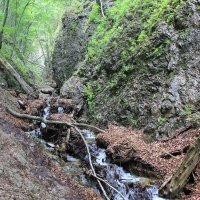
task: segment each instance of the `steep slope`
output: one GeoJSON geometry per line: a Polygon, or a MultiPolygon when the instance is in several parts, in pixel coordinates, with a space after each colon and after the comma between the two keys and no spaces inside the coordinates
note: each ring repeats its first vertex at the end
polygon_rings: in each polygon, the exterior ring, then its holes
{"type": "MultiPolygon", "coordinates": [[[[148,140],[156,139],[168,134],[185,123],[184,119],[184,115],[194,113],[199,100],[199,64],[200,42],[199,25],[200,5],[198,1],[194,0],[181,1],[175,0],[155,1],[157,2],[145,1],[117,0],[113,6],[108,8],[106,12],[106,18],[102,18],[100,12],[100,7],[96,4],[94,4],[89,15],[89,19],[90,25],[96,24],[96,28],[91,38],[87,38],[87,52],[84,53],[85,57],[77,60],[76,66],[79,65],[79,69],[75,76],[81,78],[84,84],[83,91],[88,107],[86,111],[93,122],[102,126],[114,121],[121,125],[132,126],[138,128],[143,128],[148,140]]],[[[70,71],[74,71],[78,68],[73,65],[69,65],[70,71]]],[[[70,55],[71,47],[65,49],[67,55],[70,55]]],[[[57,74],[57,76],[67,76],[66,80],[73,74],[63,75],[57,74]]],[[[62,70],[67,69],[61,65],[62,70]]]]}

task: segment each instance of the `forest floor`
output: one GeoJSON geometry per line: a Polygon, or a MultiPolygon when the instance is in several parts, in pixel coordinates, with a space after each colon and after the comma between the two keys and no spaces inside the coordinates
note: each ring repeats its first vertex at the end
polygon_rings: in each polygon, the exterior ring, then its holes
{"type": "MultiPolygon", "coordinates": [[[[110,125],[108,129],[104,130],[109,134],[98,134],[97,139],[98,144],[105,147],[107,153],[111,158],[113,163],[129,163],[134,162],[134,166],[129,164],[128,169],[134,172],[139,172],[140,176],[142,174],[148,176],[146,177],[163,178],[157,182],[160,187],[178,168],[181,164],[188,150],[196,140],[200,133],[200,127],[193,128],[192,124],[188,124],[187,126],[180,129],[176,131],[169,137],[164,138],[158,141],[150,143],[146,143],[143,138],[143,134],[142,130],[136,131],[137,130],[127,129],[114,125],[110,125]]],[[[200,163],[199,163],[189,179],[187,184],[184,190],[185,194],[177,199],[182,199],[195,200],[200,199],[200,163]]]]}
{"type": "MultiPolygon", "coordinates": [[[[18,96],[14,91],[6,91],[0,88],[1,95],[0,100],[0,134],[1,150],[0,161],[2,164],[0,167],[0,197],[4,199],[27,199],[31,197],[38,199],[89,199],[103,199],[91,189],[86,188],[80,185],[74,180],[66,175],[60,166],[54,162],[46,153],[43,148],[38,148],[37,141],[27,136],[24,131],[30,130],[31,123],[25,119],[18,119],[9,114],[6,110],[5,105],[9,106],[17,112],[22,112],[17,101],[25,99],[25,95],[18,96]]],[[[159,186],[174,173],[180,165],[188,150],[200,134],[200,127],[194,127],[190,124],[176,131],[169,137],[150,143],[146,143],[143,139],[142,129],[138,131],[110,124],[106,130],[107,134],[101,133],[97,135],[97,143],[107,149],[106,152],[114,163],[126,163],[130,170],[139,172],[144,175],[151,177],[153,173],[157,178],[162,176],[162,180],[157,181],[159,186]]],[[[185,188],[183,195],[179,199],[197,200],[200,199],[200,162],[193,172],[185,188]]],[[[33,100],[38,104],[37,100],[33,100]]]]}

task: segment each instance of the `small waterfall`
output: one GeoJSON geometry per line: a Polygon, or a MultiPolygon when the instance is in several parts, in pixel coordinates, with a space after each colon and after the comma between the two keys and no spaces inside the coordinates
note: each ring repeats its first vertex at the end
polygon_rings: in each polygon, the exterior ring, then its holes
{"type": "MultiPolygon", "coordinates": [[[[81,130],[81,131],[85,138],[90,148],[91,154],[93,158],[94,166],[98,167],[98,174],[106,180],[114,187],[124,196],[126,200],[165,200],[158,196],[158,191],[156,186],[142,186],[141,182],[148,179],[142,177],[138,177],[126,171],[121,167],[115,164],[111,164],[109,160],[106,155],[105,149],[98,148],[95,141],[95,134],[88,130],[81,130]]],[[[81,160],[73,157],[67,153],[67,161],[66,166],[64,169],[67,174],[71,175],[81,183],[85,178],[83,172],[79,169],[81,165],[81,160]],[[77,167],[71,167],[75,165],[77,167]]],[[[107,190],[111,195],[111,199],[116,200],[122,200],[122,197],[112,189],[108,188],[107,190]]],[[[43,117],[46,119],[50,113],[51,108],[50,107],[50,102],[46,102],[48,106],[44,109],[43,113],[43,117]]],[[[40,140],[46,147],[51,148],[55,148],[55,144],[49,142],[45,142],[43,139],[40,140]]],[[[36,137],[42,138],[42,133],[39,128],[33,131],[33,135],[38,136],[36,137]]],[[[57,113],[59,114],[65,113],[62,107],[58,107],[57,113]]],[[[46,124],[41,122],[41,126],[43,129],[46,128],[46,124]]],[[[85,155],[85,160],[88,160],[88,155],[85,155]]],[[[98,190],[94,188],[96,191],[98,190]]],[[[32,132],[28,133],[31,134],[32,132]]]]}
{"type": "Polygon", "coordinates": [[[64,113],[64,111],[63,107],[58,107],[58,114],[60,114],[64,113]]]}
{"type": "MultiPolygon", "coordinates": [[[[50,113],[50,106],[49,106],[45,108],[44,111],[43,118],[46,119],[50,113]]],[[[41,125],[42,128],[46,128],[46,124],[42,122],[41,125]]]]}
{"type": "MultiPolygon", "coordinates": [[[[165,199],[159,197],[158,194],[158,190],[155,186],[143,187],[142,188],[140,182],[145,182],[145,181],[149,182],[149,179],[141,177],[137,177],[127,172],[121,167],[115,164],[111,164],[109,160],[106,156],[105,149],[99,148],[93,143],[90,147],[92,151],[92,153],[95,158],[95,164],[101,166],[100,175],[119,191],[120,191],[125,198],[127,200],[163,200],[165,199]]],[[[112,195],[112,199],[117,200],[122,200],[122,197],[117,193],[113,190],[111,188],[110,192],[112,195]]]]}

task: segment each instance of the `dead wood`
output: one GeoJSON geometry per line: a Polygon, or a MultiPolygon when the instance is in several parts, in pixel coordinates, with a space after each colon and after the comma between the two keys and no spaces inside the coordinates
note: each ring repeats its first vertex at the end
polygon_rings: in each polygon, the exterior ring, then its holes
{"type": "Polygon", "coordinates": [[[22,88],[27,94],[35,96],[33,94],[33,90],[24,80],[16,71],[4,57],[0,54],[0,61],[5,68],[7,70],[8,70],[9,73],[18,81],[22,88]]]}
{"type": "Polygon", "coordinates": [[[42,122],[46,124],[52,124],[65,125],[69,127],[73,127],[75,126],[80,127],[84,127],[91,128],[103,133],[107,133],[106,132],[94,126],[86,124],[80,123],[81,124],[77,123],[71,123],[59,121],[51,120],[44,119],[43,117],[29,115],[27,114],[22,114],[18,113],[10,108],[10,107],[6,106],[8,107],[6,107],[9,112],[14,116],[18,118],[26,119],[35,120],[42,122]]]}
{"type": "MultiPolygon", "coordinates": [[[[92,163],[91,156],[89,149],[89,148],[85,139],[81,132],[77,127],[78,126],[82,126],[96,129],[97,130],[105,133],[106,132],[94,126],[89,125],[85,124],[71,123],[64,122],[51,120],[47,120],[41,117],[28,115],[26,114],[21,114],[16,112],[7,106],[8,107],[6,107],[9,112],[16,117],[26,119],[28,119],[40,121],[46,124],[56,124],[65,125],[71,127],[73,127],[80,135],[86,147],[89,159],[89,163],[93,174],[95,176],[97,176],[92,163]]],[[[106,199],[109,200],[109,198],[106,193],[100,181],[97,178],[97,181],[106,199]]],[[[70,135],[67,135],[66,140],[67,141],[69,136],[70,135]]]]}
{"type": "Polygon", "coordinates": [[[161,191],[169,182],[172,178],[172,174],[171,176],[168,176],[170,177],[166,179],[164,183],[160,186],[159,191],[161,191]]]}
{"type": "Polygon", "coordinates": [[[165,186],[160,189],[160,193],[162,193],[165,197],[170,198],[172,198],[178,195],[186,184],[190,175],[198,163],[200,159],[199,146],[200,148],[200,136],[199,136],[193,145],[188,151],[182,163],[175,173],[172,177],[172,178],[165,186]]]}
{"type": "Polygon", "coordinates": [[[181,153],[181,151],[176,151],[176,152],[168,152],[165,149],[162,148],[159,148],[161,151],[163,151],[165,154],[162,154],[160,157],[163,158],[167,157],[167,155],[176,159],[179,159],[173,155],[175,153],[181,153]],[[166,155],[166,154],[168,154],[166,155]]]}

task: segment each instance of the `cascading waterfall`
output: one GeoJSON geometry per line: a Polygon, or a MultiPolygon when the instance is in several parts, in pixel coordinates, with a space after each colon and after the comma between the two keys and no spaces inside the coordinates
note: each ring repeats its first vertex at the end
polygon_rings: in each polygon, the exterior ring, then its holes
{"type": "MultiPolygon", "coordinates": [[[[43,118],[46,119],[50,113],[50,106],[49,106],[45,108],[44,111],[43,118]]],[[[46,124],[42,122],[41,125],[42,128],[46,128],[46,124]]]]}
{"type": "MultiPolygon", "coordinates": [[[[101,165],[102,169],[103,170],[99,174],[104,177],[107,181],[119,191],[120,191],[125,198],[127,200],[163,200],[165,199],[159,197],[158,194],[158,190],[155,186],[147,187],[141,192],[137,185],[138,184],[145,178],[139,177],[137,177],[127,172],[121,167],[115,164],[111,164],[107,158],[106,156],[105,149],[99,148],[97,148],[95,143],[91,144],[90,146],[96,158],[95,160],[95,164],[101,165]]],[[[113,190],[111,189],[110,191],[114,200],[122,200],[122,197],[117,193],[113,190]]]]}

